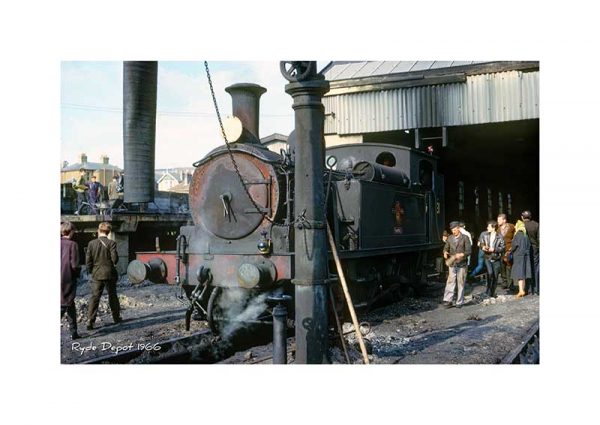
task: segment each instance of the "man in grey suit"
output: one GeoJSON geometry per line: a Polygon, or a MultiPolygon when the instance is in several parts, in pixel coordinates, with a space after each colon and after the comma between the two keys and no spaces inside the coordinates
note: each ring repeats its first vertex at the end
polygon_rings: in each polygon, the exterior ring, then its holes
{"type": "Polygon", "coordinates": [[[118,273],[115,267],[118,261],[117,246],[115,241],[107,239],[112,229],[110,223],[102,222],[98,228],[98,238],[90,242],[87,247],[86,262],[87,268],[92,277],[92,293],[88,308],[88,316],[87,329],[92,331],[97,314],[99,304],[102,293],[105,287],[107,288],[110,310],[115,323],[120,323],[122,320],[120,316],[120,306],[116,290],[116,286],[118,273]]]}

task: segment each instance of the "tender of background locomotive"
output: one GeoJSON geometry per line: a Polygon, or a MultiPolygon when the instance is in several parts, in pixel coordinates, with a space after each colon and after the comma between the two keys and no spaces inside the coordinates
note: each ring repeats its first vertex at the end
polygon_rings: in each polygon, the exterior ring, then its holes
{"type": "MultiPolygon", "coordinates": [[[[288,151],[277,154],[263,147],[258,140],[258,99],[265,89],[251,84],[237,84],[226,89],[233,97],[233,116],[240,118],[231,121],[230,144],[216,149],[196,163],[189,194],[193,225],[181,227],[176,252],[138,253],[137,260],[131,263],[128,272],[133,282],[148,278],[181,284],[191,304],[186,317],[188,327],[193,308],[209,321],[213,330],[221,329],[224,322],[245,322],[265,319],[266,298],[270,294],[283,292],[293,295],[294,238],[304,237],[303,226],[311,225],[293,205],[294,170],[293,133],[288,151]]],[[[437,158],[406,147],[383,144],[354,144],[333,147],[326,150],[327,171],[323,177],[327,206],[327,221],[331,227],[356,307],[369,307],[379,296],[424,283],[429,252],[439,254],[443,224],[443,179],[437,172],[437,158]]],[[[335,282],[335,268],[330,267],[331,281],[335,282]]]]}

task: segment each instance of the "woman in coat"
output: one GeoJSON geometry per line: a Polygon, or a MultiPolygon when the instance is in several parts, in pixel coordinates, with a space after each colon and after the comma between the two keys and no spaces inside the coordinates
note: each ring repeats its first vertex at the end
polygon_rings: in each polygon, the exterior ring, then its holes
{"type": "Polygon", "coordinates": [[[72,339],[80,338],[77,332],[77,321],[75,304],[76,280],[79,274],[80,267],[79,262],[79,251],[77,243],[71,240],[75,231],[75,226],[70,222],[66,221],[61,224],[61,320],[66,311],[67,314],[72,339]]]}
{"type": "Polygon", "coordinates": [[[513,258],[512,272],[511,276],[513,280],[518,282],[519,291],[516,298],[520,298],[526,295],[525,288],[525,280],[531,278],[532,275],[529,255],[530,251],[530,241],[526,234],[526,230],[523,221],[518,220],[515,226],[515,233],[510,250],[513,258]]]}

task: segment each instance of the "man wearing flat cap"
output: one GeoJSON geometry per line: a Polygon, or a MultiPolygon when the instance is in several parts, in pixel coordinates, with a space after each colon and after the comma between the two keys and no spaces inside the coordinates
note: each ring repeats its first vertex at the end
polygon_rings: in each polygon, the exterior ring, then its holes
{"type": "Polygon", "coordinates": [[[449,269],[449,274],[444,293],[443,304],[446,308],[451,308],[455,289],[458,285],[456,308],[461,308],[464,303],[464,291],[467,267],[467,257],[471,251],[472,245],[468,238],[460,232],[460,224],[457,220],[450,223],[450,227],[452,234],[448,238],[445,244],[443,251],[444,258],[449,269]]]}

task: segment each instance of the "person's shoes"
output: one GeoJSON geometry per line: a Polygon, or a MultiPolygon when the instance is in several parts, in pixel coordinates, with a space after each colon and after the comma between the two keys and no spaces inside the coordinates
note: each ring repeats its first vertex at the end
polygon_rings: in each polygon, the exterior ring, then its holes
{"type": "Polygon", "coordinates": [[[516,297],[519,298],[521,298],[525,296],[526,294],[527,293],[523,291],[519,291],[519,292],[516,297]]]}
{"type": "Polygon", "coordinates": [[[463,306],[463,304],[456,304],[456,306],[455,306],[457,309],[461,309],[463,306]]]}
{"type": "Polygon", "coordinates": [[[89,330],[93,330],[93,324],[88,322],[86,326],[86,329],[89,330]]]}
{"type": "Polygon", "coordinates": [[[442,305],[446,308],[451,308],[453,306],[451,302],[443,302],[442,305]]]}
{"type": "Polygon", "coordinates": [[[123,319],[121,317],[117,317],[119,318],[113,319],[114,323],[115,324],[119,324],[123,322],[123,319]]]}
{"type": "Polygon", "coordinates": [[[71,337],[72,340],[80,339],[82,337],[76,332],[72,334],[71,337]]]}

